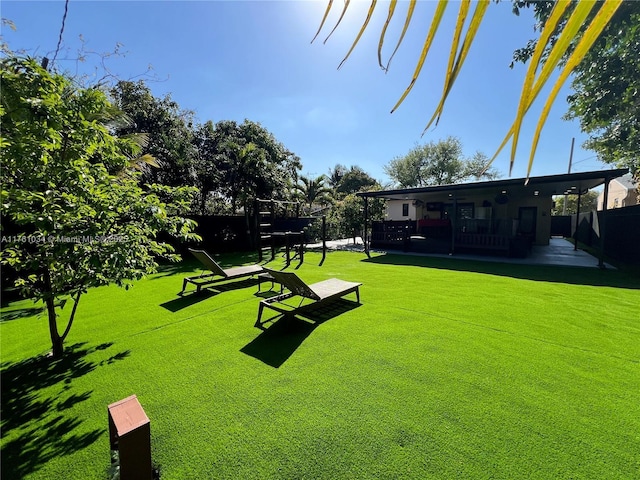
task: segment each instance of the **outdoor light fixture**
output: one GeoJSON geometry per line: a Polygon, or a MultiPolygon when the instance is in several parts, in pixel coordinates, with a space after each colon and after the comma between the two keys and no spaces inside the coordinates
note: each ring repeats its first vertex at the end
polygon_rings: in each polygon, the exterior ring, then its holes
{"type": "Polygon", "coordinates": [[[508,192],[506,190],[501,190],[503,191],[500,193],[505,194],[508,192]]]}
{"type": "Polygon", "coordinates": [[[538,196],[539,195],[539,191],[534,191],[534,196],[538,196]]]}

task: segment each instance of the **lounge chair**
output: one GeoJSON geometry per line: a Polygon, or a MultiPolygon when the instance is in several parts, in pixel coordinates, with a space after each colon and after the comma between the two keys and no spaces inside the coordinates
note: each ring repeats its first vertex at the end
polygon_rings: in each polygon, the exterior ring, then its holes
{"type": "Polygon", "coordinates": [[[188,283],[196,285],[196,292],[199,292],[204,287],[224,281],[234,279],[245,277],[249,277],[263,273],[263,269],[261,265],[252,265],[236,267],[227,269],[223,269],[206,251],[202,250],[188,249],[211,273],[205,275],[205,271],[199,276],[188,277],[184,278],[182,290],[179,294],[180,295],[184,292],[188,283]]]}
{"type": "Polygon", "coordinates": [[[276,311],[285,315],[294,315],[301,306],[305,299],[309,299],[319,303],[344,296],[355,291],[357,302],[360,303],[359,288],[362,284],[354,282],[350,282],[334,278],[308,285],[294,273],[288,272],[275,271],[264,267],[264,272],[269,274],[275,281],[290,291],[289,292],[265,299],[260,302],[259,307],[258,315],[255,326],[259,327],[267,322],[261,322],[262,313],[265,307],[276,311]],[[298,306],[285,305],[284,301],[295,296],[302,297],[298,306]]]}

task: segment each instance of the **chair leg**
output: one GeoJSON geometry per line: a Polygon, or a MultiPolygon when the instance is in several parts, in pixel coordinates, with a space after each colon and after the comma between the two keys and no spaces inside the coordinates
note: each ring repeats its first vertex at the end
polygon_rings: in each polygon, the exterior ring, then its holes
{"type": "Polygon", "coordinates": [[[186,286],[188,282],[188,278],[186,278],[183,280],[183,284],[181,292],[177,295],[182,295],[184,292],[186,288],[186,286]]]}
{"type": "Polygon", "coordinates": [[[261,302],[259,305],[258,317],[254,326],[255,327],[259,328],[262,324],[261,323],[261,317],[263,312],[264,306],[265,305],[261,302]]]}

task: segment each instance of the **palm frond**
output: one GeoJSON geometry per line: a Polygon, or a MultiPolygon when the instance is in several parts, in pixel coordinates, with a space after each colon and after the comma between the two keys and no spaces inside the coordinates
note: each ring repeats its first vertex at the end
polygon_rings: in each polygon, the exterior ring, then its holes
{"type": "MultiPolygon", "coordinates": [[[[387,29],[395,12],[395,9],[397,5],[397,0],[391,0],[389,6],[388,14],[380,35],[378,47],[378,63],[381,69],[386,70],[382,63],[382,50],[387,29]]],[[[399,46],[400,41],[397,45],[399,46]]]]}
{"type": "Polygon", "coordinates": [[[340,69],[355,48],[357,44],[365,30],[372,16],[376,6],[378,0],[372,0],[365,21],[362,26],[357,36],[350,49],[340,64],[339,63],[338,69],[340,69]]]}
{"type": "MultiPolygon", "coordinates": [[[[536,71],[540,63],[546,47],[551,37],[570,2],[556,2],[550,15],[532,56],[529,63],[522,90],[515,121],[513,126],[510,130],[508,139],[512,134],[514,138],[512,145],[510,165],[509,173],[511,174],[514,162],[518,141],[520,131],[523,119],[528,109],[535,99],[532,90],[536,71]]],[[[501,146],[499,150],[506,144],[506,140],[501,146]]]]}
{"type": "Polygon", "coordinates": [[[311,41],[312,44],[318,36],[322,30],[322,29],[331,10],[333,4],[333,0],[329,0],[322,20],[317,32],[311,41]]]}
{"type": "Polygon", "coordinates": [[[426,39],[424,45],[411,81],[409,85],[401,97],[394,106],[391,111],[392,114],[399,106],[401,104],[412,89],[416,81],[420,74],[436,33],[438,29],[448,2],[447,0],[438,0],[438,4],[426,39]]]}
{"type": "Polygon", "coordinates": [[[422,134],[430,127],[434,120],[438,123],[443,110],[446,99],[468,54],[471,45],[483,18],[489,5],[489,0],[480,0],[477,4],[475,10],[460,51],[456,54],[460,36],[468,13],[470,2],[462,1],[453,40],[447,73],[445,80],[444,91],[437,108],[429,122],[425,128],[422,134]],[[456,57],[453,63],[454,56],[456,57]]]}
{"type": "Polygon", "coordinates": [[[565,64],[549,95],[543,108],[533,137],[527,172],[527,178],[528,178],[532,167],[535,153],[542,128],[545,123],[552,105],[565,82],[575,67],[579,64],[611,19],[622,2],[622,0],[605,0],[591,23],[581,38],[578,44],[565,64]]]}
{"type": "MultiPolygon", "coordinates": [[[[534,137],[527,173],[527,178],[530,172],[540,133],[555,98],[571,72],[584,57],[624,0],[613,0],[572,2],[560,0],[555,3],[552,12],[542,29],[541,37],[535,49],[526,73],[514,122],[498,149],[487,165],[489,167],[509,140],[513,139],[510,160],[510,175],[513,167],[523,119],[563,58],[569,57],[555,83],[542,111],[534,137]],[[599,10],[585,32],[580,38],[580,31],[592,11],[597,5],[599,10]],[[565,23],[567,8],[575,4],[565,23]],[[568,53],[577,40],[578,44],[573,52],[568,53]],[[543,53],[549,50],[549,54],[543,62],[543,53]]],[[[438,105],[423,132],[435,122],[436,126],[444,109],[444,105],[465,60],[491,0],[478,0],[461,47],[460,43],[470,8],[470,0],[462,0],[454,31],[442,93],[438,105]]],[[[410,83],[392,109],[391,114],[400,106],[412,89],[421,73],[427,56],[442,20],[449,0],[439,0],[410,83]]],[[[397,0],[391,0],[386,20],[382,28],[377,50],[378,62],[382,70],[388,70],[391,61],[403,40],[414,13],[417,0],[411,0],[399,40],[385,68],[382,61],[382,51],[388,28],[397,7],[397,0]]],[[[359,30],[355,40],[340,66],[346,61],[368,26],[377,2],[372,0],[367,17],[359,30]]],[[[338,21],[327,37],[331,36],[341,22],[351,1],[345,0],[345,5],[338,21]]],[[[321,31],[334,2],[330,0],[315,39],[321,31]]]]}
{"type": "MultiPolygon", "coordinates": [[[[382,67],[380,60],[382,44],[383,40],[383,36],[386,31],[386,24],[380,39],[378,55],[380,65],[385,71],[389,71],[390,64],[401,44],[407,31],[413,15],[417,1],[418,0],[410,0],[407,14],[403,28],[403,29],[396,45],[387,63],[386,67],[382,67]]],[[[386,22],[390,21],[391,16],[389,16],[386,22]]],[[[390,14],[391,12],[391,4],[390,6],[390,14]]]]}
{"type": "Polygon", "coordinates": [[[341,13],[339,18],[334,27],[329,34],[325,39],[323,43],[326,43],[331,36],[335,31],[341,22],[350,4],[350,0],[345,0],[343,9],[341,13]]]}

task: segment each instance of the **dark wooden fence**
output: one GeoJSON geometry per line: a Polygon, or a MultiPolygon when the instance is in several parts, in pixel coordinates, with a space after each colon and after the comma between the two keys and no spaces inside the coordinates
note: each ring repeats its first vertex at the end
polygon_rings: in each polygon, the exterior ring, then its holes
{"type": "Polygon", "coordinates": [[[640,205],[615,209],[580,214],[579,218],[572,216],[572,232],[576,231],[578,225],[577,234],[578,241],[586,245],[599,249],[602,244],[602,234],[604,230],[604,252],[606,256],[629,264],[640,265],[640,205]]]}

